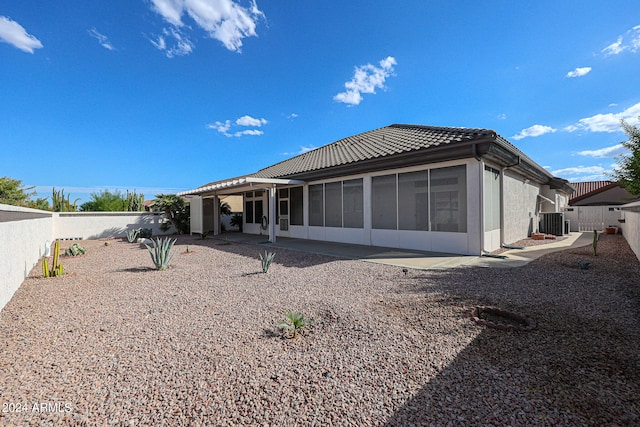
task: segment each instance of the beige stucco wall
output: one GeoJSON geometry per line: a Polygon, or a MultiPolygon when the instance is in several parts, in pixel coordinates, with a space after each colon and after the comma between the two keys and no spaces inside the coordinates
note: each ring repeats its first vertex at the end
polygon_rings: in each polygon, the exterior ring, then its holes
{"type": "Polygon", "coordinates": [[[529,236],[531,232],[536,231],[538,227],[538,219],[537,214],[538,200],[537,196],[541,190],[539,185],[529,181],[507,169],[503,176],[503,243],[512,243],[529,236]]]}
{"type": "Polygon", "coordinates": [[[622,215],[625,222],[620,224],[624,236],[637,258],[640,260],[640,206],[628,209],[623,209],[622,215]]]}
{"type": "Polygon", "coordinates": [[[155,212],[67,212],[54,214],[54,237],[58,239],[92,239],[118,237],[125,237],[127,230],[139,228],[151,228],[154,236],[160,235],[172,234],[176,231],[173,228],[166,232],[160,231],[163,215],[155,212]]]}
{"type": "Polygon", "coordinates": [[[45,249],[45,243],[53,241],[53,214],[48,212],[0,204],[0,309],[6,305],[20,285],[43,254],[45,249]]]}

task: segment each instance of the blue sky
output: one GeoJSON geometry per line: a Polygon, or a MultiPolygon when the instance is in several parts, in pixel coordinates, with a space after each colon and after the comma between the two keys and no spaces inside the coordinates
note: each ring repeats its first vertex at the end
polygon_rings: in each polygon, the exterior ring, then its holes
{"type": "Polygon", "coordinates": [[[495,129],[550,172],[572,181],[606,179],[625,136],[618,125],[621,117],[635,125],[640,112],[640,5],[637,1],[399,1],[290,1],[172,0],[18,1],[0,0],[0,174],[36,186],[41,196],[49,196],[52,185],[86,201],[93,191],[136,189],[150,199],[157,192],[174,192],[194,188],[207,182],[247,174],[310,149],[358,133],[396,123],[495,129]]]}

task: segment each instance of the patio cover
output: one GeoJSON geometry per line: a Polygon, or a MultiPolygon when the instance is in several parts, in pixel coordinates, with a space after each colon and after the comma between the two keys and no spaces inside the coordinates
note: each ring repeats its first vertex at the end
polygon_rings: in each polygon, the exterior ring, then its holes
{"type": "Polygon", "coordinates": [[[259,178],[252,176],[246,176],[227,180],[219,181],[210,183],[198,188],[178,193],[177,195],[184,197],[195,196],[199,197],[212,196],[217,200],[214,203],[214,220],[216,225],[214,234],[217,234],[217,224],[218,210],[217,196],[244,192],[256,189],[268,190],[269,198],[269,227],[269,240],[274,244],[276,240],[276,223],[275,219],[276,213],[276,189],[278,185],[300,185],[305,183],[301,180],[269,178],[259,178]]]}

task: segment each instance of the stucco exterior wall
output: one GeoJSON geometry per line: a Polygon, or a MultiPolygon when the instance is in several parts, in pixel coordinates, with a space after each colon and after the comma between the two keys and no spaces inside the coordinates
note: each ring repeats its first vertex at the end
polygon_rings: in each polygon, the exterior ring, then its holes
{"type": "Polygon", "coordinates": [[[622,215],[625,222],[618,224],[621,226],[623,235],[639,260],[640,260],[640,206],[627,209],[623,209],[622,215]]]}
{"type": "Polygon", "coordinates": [[[526,180],[522,177],[507,170],[503,175],[503,243],[512,243],[530,236],[531,232],[537,231],[538,225],[538,195],[541,190],[540,185],[526,180]]]}
{"type": "Polygon", "coordinates": [[[0,204],[0,273],[0,310],[4,307],[27,276],[33,267],[44,254],[46,241],[53,241],[53,214],[48,212],[0,204]]]}
{"type": "Polygon", "coordinates": [[[164,233],[160,228],[164,216],[160,213],[152,212],[66,212],[54,214],[54,234],[56,239],[96,239],[101,238],[124,237],[127,230],[139,228],[151,228],[154,236],[160,235],[172,234],[176,231],[173,228],[164,233]]]}

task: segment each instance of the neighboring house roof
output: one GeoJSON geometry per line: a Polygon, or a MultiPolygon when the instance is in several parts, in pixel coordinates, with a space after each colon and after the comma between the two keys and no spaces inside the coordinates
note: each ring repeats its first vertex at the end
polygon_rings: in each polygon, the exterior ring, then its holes
{"type": "Polygon", "coordinates": [[[570,197],[570,201],[575,201],[588,196],[612,187],[618,185],[611,181],[592,181],[590,182],[579,182],[571,183],[575,190],[570,197]]]}
{"type": "Polygon", "coordinates": [[[571,195],[569,201],[569,205],[596,205],[623,204],[628,202],[637,198],[630,194],[621,186],[617,182],[606,181],[597,181],[570,183],[576,189],[571,195]]]}
{"type": "MultiPolygon", "coordinates": [[[[313,180],[330,178],[366,172],[474,157],[478,159],[483,158],[499,166],[509,168],[540,184],[547,184],[556,189],[561,189],[570,194],[573,190],[566,180],[555,177],[528,157],[512,144],[493,130],[470,128],[436,127],[417,125],[395,124],[344,138],[324,146],[272,165],[246,177],[247,178],[313,180]]],[[[202,192],[197,189],[186,193],[191,194],[202,192]]],[[[215,185],[219,183],[210,183],[199,188],[215,185]]]]}

